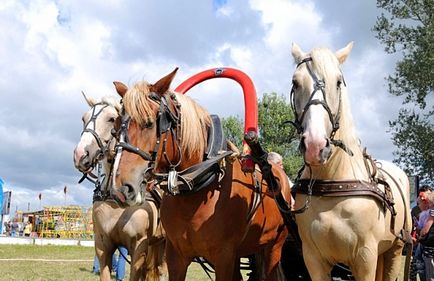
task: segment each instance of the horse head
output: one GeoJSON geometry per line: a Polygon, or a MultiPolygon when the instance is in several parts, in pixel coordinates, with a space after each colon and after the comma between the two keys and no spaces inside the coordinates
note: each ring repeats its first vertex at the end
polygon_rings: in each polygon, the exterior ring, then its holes
{"type": "Polygon", "coordinates": [[[328,49],[322,48],[315,48],[309,53],[303,52],[298,45],[293,44],[292,53],[295,62],[297,66],[292,78],[291,102],[295,117],[294,123],[298,131],[301,135],[300,150],[304,157],[305,163],[312,166],[326,164],[332,153],[332,144],[339,144],[334,138],[340,126],[340,122],[343,91],[345,91],[345,84],[342,72],[339,67],[347,58],[352,48],[352,41],[344,48],[334,53],[328,49]]]}
{"type": "Polygon", "coordinates": [[[114,166],[113,188],[112,192],[118,203],[125,205],[136,205],[142,203],[145,191],[156,173],[165,173],[187,167],[192,163],[196,163],[202,160],[201,156],[206,145],[206,130],[205,125],[209,125],[210,120],[204,109],[197,105],[189,98],[168,89],[176,73],[177,67],[174,71],[152,84],[142,81],[129,88],[122,84],[116,86],[117,91],[123,98],[124,110],[123,114],[114,166]],[[195,115],[189,112],[199,112],[208,117],[206,121],[199,119],[195,122],[191,121],[195,115]],[[190,144],[184,144],[187,139],[190,144]]]}
{"type": "MultiPolygon", "coordinates": [[[[120,103],[113,97],[103,97],[101,101],[97,102],[92,98],[87,96],[83,93],[84,98],[90,107],[88,111],[84,113],[82,118],[83,124],[83,129],[80,140],[74,150],[74,164],[77,169],[84,173],[89,173],[93,169],[96,162],[106,156],[110,157],[110,152],[113,151],[115,143],[114,139],[111,133],[115,122],[119,115],[119,112],[121,108],[120,103]]],[[[114,157],[112,152],[111,157],[114,157]]]]}

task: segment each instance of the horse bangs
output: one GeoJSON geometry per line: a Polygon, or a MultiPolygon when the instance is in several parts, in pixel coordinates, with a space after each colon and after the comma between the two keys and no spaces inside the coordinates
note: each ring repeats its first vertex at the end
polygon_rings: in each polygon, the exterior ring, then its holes
{"type": "Polygon", "coordinates": [[[191,156],[204,153],[206,148],[207,140],[207,131],[211,124],[211,118],[207,110],[194,101],[193,99],[187,96],[175,92],[176,97],[179,102],[181,106],[181,122],[182,126],[181,131],[182,136],[181,141],[181,147],[183,151],[187,157],[191,157],[191,156]]]}
{"type": "Polygon", "coordinates": [[[146,123],[150,121],[153,122],[155,121],[155,114],[151,107],[151,103],[156,103],[149,98],[150,88],[150,84],[144,81],[142,82],[136,83],[133,87],[129,89],[123,98],[123,103],[125,111],[127,112],[134,121],[141,125],[146,123]]]}

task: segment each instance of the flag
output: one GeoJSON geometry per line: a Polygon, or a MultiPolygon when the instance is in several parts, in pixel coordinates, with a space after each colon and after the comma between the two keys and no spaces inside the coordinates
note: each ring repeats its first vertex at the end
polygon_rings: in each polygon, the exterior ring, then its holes
{"type": "Polygon", "coordinates": [[[67,186],[65,184],[64,191],[63,189],[65,196],[67,192],[67,186]]]}
{"type": "Polygon", "coordinates": [[[38,197],[39,199],[40,201],[42,197],[42,193],[39,193],[38,197]]]}

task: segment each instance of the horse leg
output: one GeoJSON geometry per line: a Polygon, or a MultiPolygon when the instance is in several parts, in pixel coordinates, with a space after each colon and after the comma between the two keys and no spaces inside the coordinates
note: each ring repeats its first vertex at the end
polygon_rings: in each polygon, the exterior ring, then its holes
{"type": "MultiPolygon", "coordinates": [[[[319,253],[310,249],[305,245],[302,246],[303,254],[303,258],[305,262],[306,268],[307,268],[312,281],[318,281],[331,280],[331,275],[332,265],[320,258],[321,256],[319,253]]],[[[356,278],[357,281],[359,280],[356,278]]]]}
{"type": "Polygon", "coordinates": [[[144,278],[141,280],[146,280],[146,274],[145,261],[146,255],[147,245],[146,241],[138,241],[135,249],[133,253],[131,253],[130,279],[130,281],[136,281],[140,280],[140,276],[144,278]]]}
{"type": "Polygon", "coordinates": [[[366,245],[358,249],[354,262],[350,267],[354,278],[358,281],[375,281],[377,271],[378,253],[375,246],[366,246],[366,245]]]}
{"type": "Polygon", "coordinates": [[[243,280],[240,269],[240,264],[241,260],[239,258],[235,264],[234,269],[233,276],[231,280],[236,281],[243,281],[243,280]]]}
{"type": "Polygon", "coordinates": [[[97,254],[100,265],[100,281],[110,281],[111,279],[111,268],[113,251],[104,251],[99,255],[97,254]]]}
{"type": "Polygon", "coordinates": [[[273,281],[277,281],[286,280],[280,263],[283,244],[285,240],[276,243],[267,245],[263,252],[264,258],[264,268],[265,280],[273,281]]]}
{"type": "Polygon", "coordinates": [[[110,275],[112,259],[112,257],[113,253],[115,249],[109,242],[108,244],[103,242],[105,240],[101,237],[99,236],[95,238],[95,251],[100,267],[100,280],[103,281],[110,281],[111,277],[110,275]]]}
{"type": "Polygon", "coordinates": [[[381,280],[388,281],[393,281],[397,279],[399,275],[401,269],[402,259],[402,253],[403,247],[404,245],[402,241],[398,241],[393,247],[384,253],[383,254],[384,259],[383,279],[381,280]]]}
{"type": "Polygon", "coordinates": [[[237,281],[236,277],[237,278],[239,278],[239,275],[235,274],[235,271],[237,267],[236,264],[238,261],[238,270],[237,270],[239,273],[239,260],[235,255],[235,251],[231,251],[227,249],[221,249],[223,250],[216,254],[217,258],[214,263],[215,269],[215,273],[216,277],[215,281],[223,281],[232,280],[237,281]]]}
{"type": "Polygon", "coordinates": [[[166,259],[168,271],[169,279],[169,281],[184,281],[186,277],[186,275],[187,269],[191,261],[191,260],[181,256],[173,245],[168,239],[166,242],[166,259]]]}

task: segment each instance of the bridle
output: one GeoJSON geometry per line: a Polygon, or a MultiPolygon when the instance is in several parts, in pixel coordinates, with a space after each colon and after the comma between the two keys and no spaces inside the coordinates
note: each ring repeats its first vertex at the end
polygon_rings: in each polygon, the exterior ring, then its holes
{"type": "MultiPolygon", "coordinates": [[[[145,187],[149,180],[155,176],[156,161],[158,158],[158,153],[162,144],[162,149],[161,153],[169,165],[169,190],[171,182],[174,186],[174,182],[176,179],[176,169],[180,164],[182,160],[181,153],[180,138],[181,118],[180,103],[178,102],[174,93],[169,94],[170,99],[168,100],[165,95],[162,96],[156,93],[150,93],[148,97],[159,104],[159,109],[156,120],[157,140],[152,152],[145,151],[136,146],[132,145],[129,140],[128,131],[131,118],[125,111],[123,107],[122,111],[121,124],[118,135],[118,142],[115,148],[116,153],[115,155],[114,174],[115,176],[119,166],[121,154],[123,150],[139,155],[143,159],[148,162],[148,166],[145,170],[143,176],[142,186],[145,187]],[[169,134],[171,135],[174,143],[178,150],[179,159],[173,163],[169,158],[167,151],[167,142],[169,134]]],[[[115,186],[115,177],[114,175],[113,179],[113,186],[115,186]]],[[[146,128],[147,124],[144,125],[146,128]]]]}
{"type": "MultiPolygon", "coordinates": [[[[309,74],[313,81],[313,90],[308,101],[305,105],[300,117],[297,112],[295,102],[295,86],[293,82],[290,94],[291,106],[294,116],[294,121],[289,121],[296,129],[298,134],[302,134],[304,130],[303,123],[306,113],[311,105],[321,105],[327,113],[332,126],[332,130],[329,137],[328,142],[342,149],[351,156],[355,154],[340,140],[335,140],[334,138],[337,131],[340,127],[340,118],[342,94],[340,86],[339,89],[339,101],[337,113],[334,116],[327,102],[327,98],[325,90],[325,81],[317,77],[311,66],[312,61],[312,57],[307,57],[297,64],[296,69],[301,65],[305,63],[309,74]],[[314,97],[318,91],[321,91],[323,100],[314,97]]],[[[302,173],[306,166],[310,172],[310,177],[308,187],[306,200],[304,206],[299,209],[291,211],[293,214],[302,213],[309,208],[312,194],[312,189],[315,183],[315,179],[312,178],[313,174],[312,173],[311,166],[305,162],[298,173],[295,183],[298,183],[302,173]]],[[[342,83],[346,86],[345,80],[343,78],[342,83]]]]}
{"type": "Polygon", "coordinates": [[[81,134],[82,135],[85,133],[91,133],[92,135],[95,139],[98,145],[99,149],[93,162],[93,167],[97,161],[101,160],[105,152],[109,145],[108,145],[113,139],[113,137],[106,141],[101,139],[97,132],[96,131],[96,121],[98,117],[103,111],[103,110],[109,106],[108,104],[104,103],[98,103],[92,106],[92,113],[91,117],[88,122],[84,125],[84,128],[81,134]],[[98,112],[96,112],[96,109],[98,105],[102,106],[98,112]],[[92,126],[92,128],[89,128],[90,123],[92,126]]]}
{"type": "MultiPolygon", "coordinates": [[[[96,122],[98,117],[109,104],[101,102],[93,105],[91,117],[88,122],[84,126],[84,128],[81,134],[82,135],[86,132],[91,133],[95,139],[99,147],[93,160],[91,166],[93,171],[96,165],[97,175],[94,175],[92,172],[88,173],[84,173],[80,180],[79,179],[78,183],[82,183],[85,178],[95,185],[93,201],[97,201],[102,200],[105,196],[101,190],[102,184],[107,176],[105,172],[102,163],[103,158],[104,160],[105,153],[109,150],[110,144],[115,138],[113,134],[109,140],[102,140],[96,131],[96,122]],[[102,106],[97,112],[96,109],[98,105],[102,106]],[[92,122],[92,128],[89,126],[92,122]]],[[[106,161],[110,162],[111,158],[106,161]]]]}
{"type": "MultiPolygon", "coordinates": [[[[313,81],[313,90],[310,96],[308,101],[305,105],[301,113],[301,116],[299,116],[296,109],[295,100],[295,86],[293,83],[290,94],[291,106],[294,113],[294,121],[289,121],[296,129],[298,134],[302,134],[304,130],[303,125],[302,126],[306,113],[311,105],[320,105],[324,108],[328,115],[332,128],[328,141],[334,145],[341,148],[351,156],[353,156],[352,151],[340,140],[335,140],[334,138],[336,133],[340,126],[341,100],[342,99],[341,94],[342,96],[340,85],[339,88],[339,98],[338,111],[334,116],[327,102],[327,97],[325,91],[325,80],[319,79],[312,69],[311,67],[312,59],[311,57],[307,57],[297,64],[296,68],[305,63],[309,74],[313,81]],[[321,91],[323,100],[315,98],[315,94],[319,91],[321,91]]],[[[345,87],[346,85],[344,78],[342,81],[345,87]]]]}

